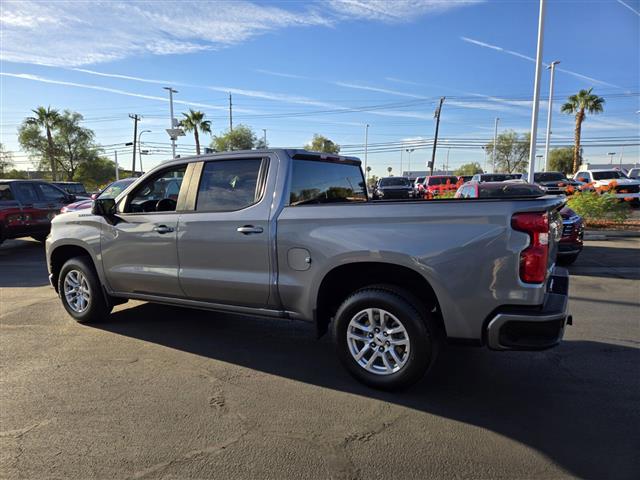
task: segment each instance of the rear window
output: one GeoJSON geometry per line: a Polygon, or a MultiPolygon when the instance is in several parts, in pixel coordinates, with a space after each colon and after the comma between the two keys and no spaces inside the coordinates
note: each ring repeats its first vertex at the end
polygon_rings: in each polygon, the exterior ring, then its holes
{"type": "Polygon", "coordinates": [[[557,172],[544,172],[540,173],[534,173],[534,182],[560,181],[565,180],[564,174],[557,172]]]}
{"type": "Polygon", "coordinates": [[[447,183],[452,184],[456,184],[458,181],[458,177],[451,176],[449,177],[433,177],[429,178],[428,185],[446,185],[447,183]]]}
{"type": "Polygon", "coordinates": [[[15,199],[12,192],[9,184],[0,184],[0,201],[14,201],[15,199]]]}
{"type": "Polygon", "coordinates": [[[613,179],[626,178],[621,172],[617,171],[605,171],[601,172],[592,172],[594,180],[600,180],[613,179]]]}
{"type": "Polygon", "coordinates": [[[519,174],[482,174],[481,178],[483,182],[500,182],[510,180],[521,179],[523,175],[519,174]]]}
{"type": "Polygon", "coordinates": [[[409,179],[404,177],[391,177],[387,178],[380,179],[380,187],[399,186],[410,186],[411,183],[409,179]]]}
{"type": "Polygon", "coordinates": [[[292,176],[289,202],[291,206],[342,202],[365,202],[367,198],[363,175],[359,165],[307,160],[293,159],[292,176]]]}

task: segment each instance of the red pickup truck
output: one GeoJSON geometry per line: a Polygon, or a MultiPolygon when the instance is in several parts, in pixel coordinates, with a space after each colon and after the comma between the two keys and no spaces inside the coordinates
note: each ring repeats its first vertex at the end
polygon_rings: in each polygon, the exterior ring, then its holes
{"type": "Polygon", "coordinates": [[[4,240],[30,236],[39,241],[44,241],[50,230],[51,220],[60,210],[63,206],[76,200],[75,196],[66,192],[59,188],[44,181],[24,180],[4,180],[0,181],[0,245],[4,240]]]}

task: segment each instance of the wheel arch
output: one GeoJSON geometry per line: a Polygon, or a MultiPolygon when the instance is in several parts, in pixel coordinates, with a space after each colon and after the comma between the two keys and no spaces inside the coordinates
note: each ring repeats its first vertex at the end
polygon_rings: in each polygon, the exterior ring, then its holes
{"type": "Polygon", "coordinates": [[[51,276],[51,282],[57,293],[58,291],[58,283],[59,275],[63,265],[71,258],[82,257],[88,257],[99,279],[101,280],[95,261],[88,248],[79,245],[71,244],[66,244],[55,247],[51,252],[49,258],[49,265],[51,276]]]}
{"type": "Polygon", "coordinates": [[[321,282],[316,295],[314,319],[319,337],[327,332],[329,324],[340,305],[349,294],[361,288],[372,285],[386,284],[406,291],[418,302],[431,313],[439,330],[446,335],[446,331],[438,298],[429,281],[419,272],[409,267],[393,263],[370,261],[343,264],[335,267],[326,273],[321,282]]]}

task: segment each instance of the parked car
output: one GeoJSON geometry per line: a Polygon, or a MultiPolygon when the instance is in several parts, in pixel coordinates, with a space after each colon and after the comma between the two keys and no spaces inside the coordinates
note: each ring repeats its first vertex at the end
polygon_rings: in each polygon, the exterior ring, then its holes
{"type": "Polygon", "coordinates": [[[439,345],[444,341],[481,345],[498,350],[537,350],[557,346],[568,323],[568,271],[554,265],[562,226],[559,211],[565,201],[560,197],[550,196],[513,199],[445,200],[441,202],[369,202],[359,159],[299,150],[274,149],[227,152],[173,160],[161,164],[124,190],[116,199],[96,199],[90,215],[82,211],[56,216],[47,243],[47,262],[51,281],[69,315],[80,322],[98,321],[108,315],[114,305],[132,299],[205,309],[312,322],[319,335],[331,328],[338,357],[353,376],[370,386],[386,389],[405,387],[419,380],[435,360],[439,345]],[[179,191],[175,204],[153,196],[168,179],[178,179],[179,191]],[[147,204],[144,214],[138,213],[139,206],[147,204]]]}
{"type": "Polygon", "coordinates": [[[536,172],[534,175],[534,182],[539,185],[549,194],[565,194],[574,191],[580,190],[585,184],[576,180],[568,179],[564,173],[560,172],[536,172]]]}
{"type": "Polygon", "coordinates": [[[421,197],[424,190],[423,182],[424,182],[425,177],[417,177],[414,181],[413,185],[414,191],[414,195],[417,197],[421,197]]]}
{"type": "Polygon", "coordinates": [[[415,195],[413,185],[407,177],[386,177],[379,180],[373,193],[373,198],[378,200],[393,199],[403,199],[414,198],[415,195]]]}
{"type": "Polygon", "coordinates": [[[442,193],[451,191],[455,192],[457,190],[459,181],[457,176],[437,175],[425,177],[423,184],[423,196],[427,196],[431,197],[440,195],[442,193]]]}
{"type": "Polygon", "coordinates": [[[517,173],[494,173],[490,174],[484,173],[482,174],[476,174],[472,177],[470,181],[479,182],[500,182],[512,180],[523,180],[523,174],[517,173]]]}
{"type": "Polygon", "coordinates": [[[558,257],[558,263],[565,265],[569,265],[575,262],[583,248],[584,226],[583,218],[566,205],[560,212],[563,220],[563,225],[562,236],[559,242],[558,257]]]}
{"type": "Polygon", "coordinates": [[[637,204],[640,200],[640,180],[630,179],[618,170],[612,169],[595,169],[593,170],[581,170],[574,175],[574,179],[592,185],[595,189],[604,188],[609,188],[616,197],[622,200],[632,200],[637,204]]]}
{"type": "Polygon", "coordinates": [[[640,168],[631,168],[627,173],[627,177],[631,179],[640,180],[640,168]]]}
{"type": "Polygon", "coordinates": [[[79,201],[66,205],[61,208],[60,213],[64,213],[91,208],[93,201],[97,198],[116,198],[125,188],[136,180],[136,178],[128,178],[115,181],[110,184],[98,194],[92,194],[90,198],[79,201]]]}
{"type": "Polygon", "coordinates": [[[31,237],[39,241],[44,241],[49,232],[51,220],[56,216],[62,206],[75,200],[75,196],[66,192],[51,184],[43,181],[25,180],[4,180],[0,181],[0,243],[7,239],[12,239],[24,237],[31,237]]]}
{"type": "Polygon", "coordinates": [[[54,185],[60,188],[70,194],[74,195],[78,198],[89,198],[90,194],[86,190],[85,186],[79,182],[65,182],[57,181],[55,182],[50,182],[54,185]]]}

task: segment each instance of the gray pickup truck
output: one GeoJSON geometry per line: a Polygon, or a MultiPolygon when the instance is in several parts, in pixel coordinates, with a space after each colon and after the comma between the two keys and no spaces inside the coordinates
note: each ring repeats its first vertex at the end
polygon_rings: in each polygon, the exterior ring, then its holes
{"type": "Polygon", "coordinates": [[[421,378],[435,360],[440,344],[454,342],[486,346],[495,350],[538,350],[558,345],[571,318],[567,311],[568,273],[554,264],[562,222],[558,212],[565,201],[558,197],[422,201],[369,201],[359,159],[297,150],[275,149],[221,153],[168,161],[141,177],[114,199],[96,200],[93,209],[57,215],[46,243],[50,280],[68,313],[80,323],[103,320],[116,304],[132,299],[232,313],[312,322],[320,335],[331,329],[339,358],[353,376],[375,388],[392,389],[408,386],[421,378]]]}

